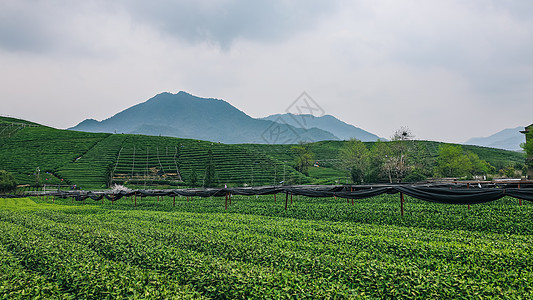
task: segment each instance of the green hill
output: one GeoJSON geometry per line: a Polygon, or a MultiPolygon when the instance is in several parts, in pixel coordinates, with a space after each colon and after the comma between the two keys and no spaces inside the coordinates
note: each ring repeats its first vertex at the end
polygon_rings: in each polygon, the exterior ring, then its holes
{"type": "MultiPolygon", "coordinates": [[[[203,184],[208,153],[211,149],[215,170],[215,182],[220,186],[271,185],[283,181],[287,184],[326,184],[345,183],[347,174],[338,158],[340,148],[346,143],[342,141],[324,141],[307,144],[319,166],[310,168],[308,176],[296,171],[293,166],[296,156],[290,145],[246,144],[225,144],[188,139],[127,134],[93,133],[54,129],[18,119],[0,117],[0,169],[5,169],[13,174],[19,184],[61,184],[76,185],[84,189],[104,188],[113,182],[135,186],[189,186],[193,172],[197,174],[199,187],[203,184]]],[[[474,152],[498,169],[510,164],[523,164],[524,158],[522,153],[483,147],[463,145],[464,149],[474,152]]],[[[427,141],[415,141],[416,151],[409,154],[416,160],[426,160],[430,166],[434,164],[438,149],[442,143],[427,141]]],[[[366,147],[371,148],[374,142],[368,142],[366,147]]]]}
{"type": "Polygon", "coordinates": [[[122,133],[177,137],[227,143],[268,143],[273,140],[282,143],[297,142],[301,140],[311,141],[326,140],[334,140],[338,138],[328,131],[316,128],[304,129],[285,124],[279,124],[268,120],[254,119],[224,100],[209,98],[200,98],[184,92],[180,92],[176,94],[161,93],[144,102],[126,109],[103,121],[98,121],[91,119],[85,120],[71,129],[79,131],[94,132],[122,133]],[[278,139],[270,135],[279,131],[284,133],[283,137],[278,139]]]}

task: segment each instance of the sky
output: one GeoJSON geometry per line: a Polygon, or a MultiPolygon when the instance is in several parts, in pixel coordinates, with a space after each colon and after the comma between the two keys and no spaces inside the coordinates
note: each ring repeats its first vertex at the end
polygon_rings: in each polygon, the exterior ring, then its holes
{"type": "Polygon", "coordinates": [[[0,0],[0,115],[17,117],[58,128],[72,127],[86,118],[103,120],[131,106],[145,101],[159,93],[185,91],[197,96],[223,99],[254,118],[286,112],[302,93],[306,92],[324,112],[387,139],[402,126],[408,127],[417,139],[462,143],[472,137],[487,136],[504,129],[533,124],[533,1],[515,0],[330,0],[326,1],[306,0],[186,0],[182,1],[100,0],[77,1],[61,0],[0,0]]]}

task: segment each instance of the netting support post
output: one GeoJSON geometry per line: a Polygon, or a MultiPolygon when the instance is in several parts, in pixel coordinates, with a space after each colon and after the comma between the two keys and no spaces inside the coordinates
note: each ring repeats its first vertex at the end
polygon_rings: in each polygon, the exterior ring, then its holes
{"type": "Polygon", "coordinates": [[[176,197],[174,194],[173,199],[173,205],[175,208],[175,201],[176,197]]]}
{"type": "Polygon", "coordinates": [[[286,192],[286,199],[285,206],[285,210],[287,210],[288,202],[288,192],[286,192]]]}
{"type": "Polygon", "coordinates": [[[401,215],[403,218],[404,214],[404,196],[403,192],[400,192],[401,202],[401,215]]]}
{"type": "MultiPolygon", "coordinates": [[[[470,187],[470,185],[468,182],[467,184],[467,189],[471,188],[470,187]]],[[[472,209],[471,208],[469,203],[468,206],[468,210],[472,209]]]]}
{"type": "MultiPolygon", "coordinates": [[[[519,206],[522,206],[522,199],[519,199],[519,206]]],[[[517,185],[518,189],[520,189],[521,185],[520,187],[520,183],[518,183],[518,187],[517,185]]]]}

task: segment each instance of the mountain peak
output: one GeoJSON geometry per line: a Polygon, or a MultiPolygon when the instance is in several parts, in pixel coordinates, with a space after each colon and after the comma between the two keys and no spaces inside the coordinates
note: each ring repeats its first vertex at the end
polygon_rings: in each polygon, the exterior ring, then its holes
{"type": "Polygon", "coordinates": [[[276,125],[277,123],[270,121],[254,119],[225,101],[220,99],[198,97],[183,91],[176,94],[165,92],[158,94],[146,101],[133,106],[120,112],[109,118],[100,122],[87,120],[70,129],[93,132],[126,133],[169,136],[204,140],[227,143],[281,143],[296,143],[302,140],[310,141],[331,140],[339,140],[336,136],[327,131],[315,128],[308,130],[291,126],[286,124],[276,125]],[[291,137],[273,137],[275,127],[280,127],[278,132],[291,132],[291,137]]]}
{"type": "Polygon", "coordinates": [[[276,114],[268,116],[262,119],[290,125],[299,128],[307,129],[312,128],[316,128],[330,132],[334,135],[342,140],[347,140],[351,138],[355,138],[365,142],[370,141],[384,140],[376,135],[342,121],[331,115],[317,116],[309,114],[297,114],[288,113],[284,114],[276,114]]]}

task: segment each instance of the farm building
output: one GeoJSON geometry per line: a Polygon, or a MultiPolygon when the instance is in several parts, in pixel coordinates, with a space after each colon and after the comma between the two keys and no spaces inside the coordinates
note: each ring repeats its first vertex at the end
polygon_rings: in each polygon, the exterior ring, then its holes
{"type": "MultiPolygon", "coordinates": [[[[528,167],[528,171],[527,176],[528,179],[533,179],[533,154],[530,150],[528,154],[526,150],[527,155],[526,159],[526,163],[528,167]]],[[[526,135],[526,144],[528,144],[533,143],[533,140],[531,140],[531,135],[527,133],[529,133],[532,129],[533,131],[533,124],[530,125],[525,127],[525,130],[520,132],[526,135]]]]}

